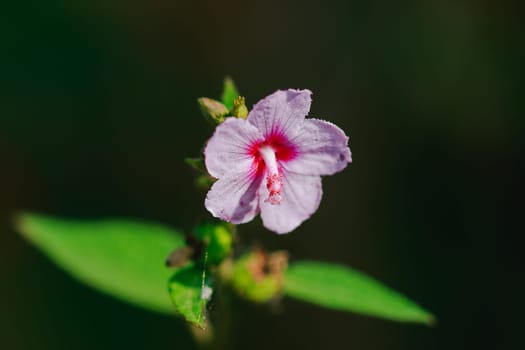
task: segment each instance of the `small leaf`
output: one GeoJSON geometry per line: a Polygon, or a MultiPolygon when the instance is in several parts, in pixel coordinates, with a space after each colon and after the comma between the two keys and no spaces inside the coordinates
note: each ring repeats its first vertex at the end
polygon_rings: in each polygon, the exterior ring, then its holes
{"type": "Polygon", "coordinates": [[[284,290],[287,295],[298,299],[336,310],[350,311],[367,315],[379,317],[395,321],[424,323],[431,325],[434,321],[433,315],[402,295],[390,289],[360,272],[343,266],[316,262],[298,262],[290,266],[286,273],[284,290]]]}
{"type": "Polygon", "coordinates": [[[217,179],[215,179],[208,175],[201,175],[196,178],[195,183],[196,187],[200,190],[204,191],[208,191],[216,180],[217,179]]]}
{"type": "Polygon", "coordinates": [[[190,265],[177,271],[170,280],[168,286],[169,294],[177,312],[187,321],[201,328],[204,328],[205,320],[205,312],[206,304],[210,297],[211,288],[207,285],[209,284],[203,275],[203,268],[196,265],[190,265]]]}
{"type": "Polygon", "coordinates": [[[224,84],[223,91],[221,96],[221,100],[228,110],[231,110],[234,105],[234,101],[239,95],[239,94],[235,85],[233,81],[230,77],[226,77],[224,80],[224,84]]]}
{"type": "Polygon", "coordinates": [[[55,263],[80,281],[100,291],[132,304],[161,313],[175,313],[168,294],[165,289],[166,283],[173,271],[165,267],[165,260],[171,251],[185,244],[184,238],[179,232],[161,225],[123,220],[88,221],[59,219],[38,215],[23,214],[17,218],[17,228],[27,239],[43,252],[55,263]]]}
{"type": "Polygon", "coordinates": [[[206,173],[206,171],[203,159],[201,157],[197,158],[193,158],[189,157],[184,159],[185,163],[191,167],[195,170],[202,173],[206,173]]]}

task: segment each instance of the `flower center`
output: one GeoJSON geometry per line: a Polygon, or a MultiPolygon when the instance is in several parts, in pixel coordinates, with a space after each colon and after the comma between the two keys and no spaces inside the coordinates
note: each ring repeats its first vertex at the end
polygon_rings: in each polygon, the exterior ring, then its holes
{"type": "Polygon", "coordinates": [[[283,175],[279,172],[279,168],[276,157],[276,152],[274,148],[266,145],[259,148],[259,153],[263,159],[267,170],[266,181],[266,186],[269,193],[268,198],[264,201],[275,205],[282,203],[282,196],[281,196],[283,184],[283,175]]]}

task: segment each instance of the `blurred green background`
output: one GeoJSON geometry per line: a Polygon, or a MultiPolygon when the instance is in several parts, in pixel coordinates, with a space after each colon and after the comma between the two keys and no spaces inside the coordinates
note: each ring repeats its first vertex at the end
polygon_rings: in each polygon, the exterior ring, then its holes
{"type": "MultiPolygon", "coordinates": [[[[194,192],[192,172],[181,159],[197,155],[212,131],[198,114],[197,96],[219,97],[223,76],[230,73],[250,106],[276,89],[307,88],[315,92],[311,115],[333,121],[349,134],[354,161],[345,172],[324,180],[324,199],[318,212],[295,232],[281,237],[262,229],[260,220],[241,226],[242,240],[290,250],[293,259],[314,259],[347,264],[368,273],[415,300],[437,315],[439,322],[435,328],[401,324],[327,310],[287,299],[276,309],[236,302],[231,349],[437,349],[522,348],[523,252],[517,236],[523,232],[518,201],[524,170],[523,30],[523,6],[503,1],[254,1],[43,1],[21,1],[4,3],[0,12],[0,349],[193,349],[191,334],[179,319],[152,314],[106,297],[71,279],[12,231],[10,218],[19,209],[77,218],[127,217],[158,221],[187,230],[205,216],[202,193],[194,192]]],[[[209,313],[218,319],[217,309],[213,304],[209,313]]]]}

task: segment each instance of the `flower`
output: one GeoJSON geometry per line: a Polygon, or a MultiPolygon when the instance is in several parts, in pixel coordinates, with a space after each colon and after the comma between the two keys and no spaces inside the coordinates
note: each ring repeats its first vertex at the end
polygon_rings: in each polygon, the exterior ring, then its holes
{"type": "Polygon", "coordinates": [[[212,215],[228,222],[239,224],[251,221],[260,211],[263,224],[266,228],[277,233],[288,233],[296,228],[317,210],[322,196],[321,175],[331,175],[344,169],[351,160],[351,153],[348,147],[348,138],[342,130],[333,124],[322,120],[305,118],[309,111],[311,103],[311,92],[307,90],[289,90],[277,91],[257,103],[250,112],[246,120],[230,117],[217,127],[214,134],[207,143],[204,153],[206,168],[210,175],[218,179],[207,193],[205,206],[212,215]]]}

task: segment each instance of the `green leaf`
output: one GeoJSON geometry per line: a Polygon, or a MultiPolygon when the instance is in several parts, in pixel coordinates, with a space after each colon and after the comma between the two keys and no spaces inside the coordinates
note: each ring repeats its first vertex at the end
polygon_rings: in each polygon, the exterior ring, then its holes
{"type": "Polygon", "coordinates": [[[177,312],[184,317],[185,320],[199,327],[204,328],[205,320],[205,313],[206,303],[212,295],[207,295],[206,290],[211,292],[205,273],[202,268],[192,264],[177,271],[170,280],[168,286],[169,294],[177,312]]]}
{"type": "Polygon", "coordinates": [[[55,263],[80,281],[100,291],[132,304],[161,313],[175,313],[166,289],[166,283],[173,271],[166,268],[164,262],[171,251],[186,244],[184,238],[179,232],[161,225],[123,220],[85,221],[59,219],[38,215],[23,214],[17,218],[17,227],[24,237],[42,251],[55,263]]]}
{"type": "Polygon", "coordinates": [[[304,261],[292,264],[286,272],[284,290],[286,295],[305,301],[336,310],[349,311],[401,322],[412,322],[432,324],[435,320],[433,315],[405,297],[360,272],[343,266],[324,263],[304,261]]]}
{"type": "Polygon", "coordinates": [[[195,170],[201,173],[206,173],[206,169],[204,163],[204,159],[203,161],[202,157],[196,158],[191,158],[189,157],[184,159],[185,163],[187,164],[195,170]]]}
{"type": "Polygon", "coordinates": [[[226,77],[224,80],[223,93],[222,91],[221,99],[222,103],[229,109],[227,110],[231,110],[234,105],[234,101],[239,95],[239,94],[235,85],[233,81],[230,77],[226,77]]]}

